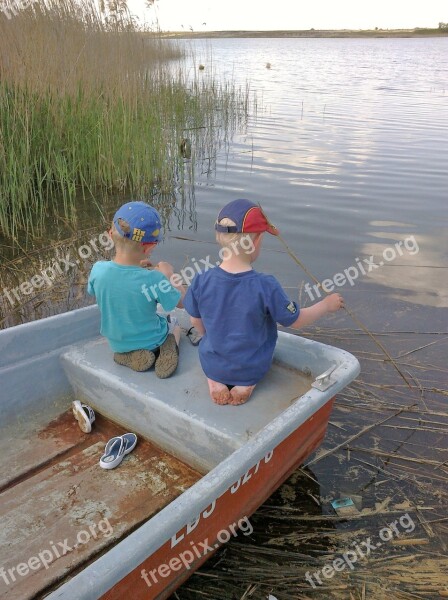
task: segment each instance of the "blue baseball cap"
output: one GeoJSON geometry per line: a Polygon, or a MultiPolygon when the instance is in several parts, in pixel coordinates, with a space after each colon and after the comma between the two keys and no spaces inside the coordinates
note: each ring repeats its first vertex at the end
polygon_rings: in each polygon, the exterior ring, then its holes
{"type": "Polygon", "coordinates": [[[269,222],[266,217],[260,206],[246,199],[238,199],[229,203],[220,211],[215,226],[215,230],[222,233],[258,233],[267,232],[273,235],[279,235],[278,229],[269,222]],[[234,222],[236,226],[226,226],[220,225],[220,220],[227,218],[234,222]]]}
{"type": "Polygon", "coordinates": [[[113,223],[119,234],[124,237],[140,243],[150,243],[159,242],[162,238],[161,228],[162,229],[160,216],[156,209],[144,202],[140,201],[132,201],[121,206],[116,213],[113,219],[113,223]]]}

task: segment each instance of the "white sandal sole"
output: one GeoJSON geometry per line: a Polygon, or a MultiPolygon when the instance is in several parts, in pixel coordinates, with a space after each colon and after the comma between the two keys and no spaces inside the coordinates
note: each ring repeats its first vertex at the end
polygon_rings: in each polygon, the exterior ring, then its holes
{"type": "Polygon", "coordinates": [[[85,433],[90,433],[92,428],[92,424],[95,420],[95,416],[93,410],[89,407],[87,405],[83,405],[80,401],[73,401],[72,404],[72,411],[75,418],[81,430],[85,433]],[[87,411],[94,416],[89,417],[83,407],[86,407],[87,411]]]}

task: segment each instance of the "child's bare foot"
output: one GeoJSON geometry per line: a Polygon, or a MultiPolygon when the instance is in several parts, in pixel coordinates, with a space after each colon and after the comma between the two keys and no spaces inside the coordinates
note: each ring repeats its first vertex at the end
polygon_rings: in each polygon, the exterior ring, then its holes
{"type": "Polygon", "coordinates": [[[239,405],[245,403],[250,397],[255,387],[255,385],[251,386],[235,386],[231,389],[230,394],[231,397],[228,404],[235,405],[239,405]]]}
{"type": "Polygon", "coordinates": [[[220,405],[224,405],[229,403],[231,396],[228,387],[224,384],[217,382],[207,378],[207,383],[208,381],[210,395],[214,402],[220,405]]]}

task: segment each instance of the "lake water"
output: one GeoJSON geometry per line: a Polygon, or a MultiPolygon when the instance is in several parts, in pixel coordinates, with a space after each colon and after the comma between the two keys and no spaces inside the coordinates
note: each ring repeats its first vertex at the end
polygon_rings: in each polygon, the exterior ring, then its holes
{"type": "MultiPolygon", "coordinates": [[[[257,117],[251,117],[245,134],[235,137],[229,153],[217,157],[216,173],[196,177],[196,209],[197,235],[202,239],[213,239],[212,225],[220,206],[234,198],[245,197],[260,203],[296,253],[319,279],[330,277],[355,263],[355,259],[374,255],[376,263],[381,261],[383,250],[414,235],[417,245],[393,259],[393,252],[386,253],[385,267],[373,269],[346,293],[364,290],[380,292],[383,302],[390,298],[399,298],[423,307],[448,307],[446,266],[448,253],[448,39],[287,39],[231,39],[184,42],[195,50],[196,62],[214,70],[221,76],[243,82],[247,79],[258,97],[257,117]]],[[[266,252],[259,266],[272,270],[287,285],[296,287],[301,275],[290,261],[266,252]]],[[[281,249],[276,240],[266,240],[265,245],[273,249],[281,249]]]]}

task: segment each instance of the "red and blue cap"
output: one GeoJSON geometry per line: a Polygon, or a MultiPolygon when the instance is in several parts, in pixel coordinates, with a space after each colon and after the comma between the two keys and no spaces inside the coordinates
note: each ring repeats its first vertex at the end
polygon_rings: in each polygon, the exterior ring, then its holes
{"type": "Polygon", "coordinates": [[[273,235],[279,235],[278,229],[269,222],[266,217],[260,206],[246,199],[239,199],[231,202],[224,207],[219,214],[215,226],[215,230],[221,233],[258,233],[267,232],[273,235]],[[226,218],[232,220],[236,226],[230,226],[220,225],[220,221],[226,218]]]}
{"type": "Polygon", "coordinates": [[[132,201],[121,206],[116,213],[113,220],[116,229],[120,235],[131,240],[142,243],[152,243],[159,242],[162,238],[162,226],[160,216],[156,209],[144,202],[140,201],[132,201]]]}

